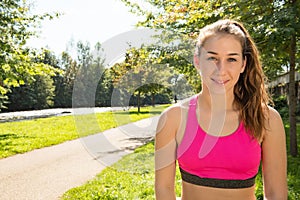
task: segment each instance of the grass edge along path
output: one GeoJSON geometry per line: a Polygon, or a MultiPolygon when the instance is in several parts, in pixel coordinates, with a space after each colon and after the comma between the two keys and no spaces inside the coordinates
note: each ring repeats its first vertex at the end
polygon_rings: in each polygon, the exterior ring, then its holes
{"type": "MultiPolygon", "coordinates": [[[[116,200],[120,199],[125,200],[139,199],[154,200],[154,143],[153,141],[136,149],[133,153],[126,156],[112,166],[105,169],[94,178],[83,185],[72,189],[65,193],[62,198],[64,200],[73,200],[77,199],[84,200],[116,200]]],[[[300,200],[300,160],[299,156],[295,158],[288,156],[288,178],[289,200],[300,200]]],[[[261,169],[256,179],[256,194],[257,200],[263,200],[263,190],[261,174],[261,169]]],[[[180,173],[177,167],[176,178],[176,195],[181,196],[181,182],[180,173]]],[[[288,125],[286,125],[287,141],[287,149],[289,149],[288,125]]],[[[298,126],[298,138],[300,138],[300,123],[298,126]]]]}
{"type": "Polygon", "coordinates": [[[137,108],[133,108],[128,111],[107,112],[84,115],[72,116],[74,115],[64,116],[60,116],[45,118],[41,118],[30,120],[26,120],[14,122],[8,122],[0,123],[0,159],[14,155],[31,151],[37,149],[63,143],[63,142],[98,133],[115,127],[147,118],[160,114],[164,109],[171,105],[158,105],[155,107],[142,107],[140,113],[137,112],[137,108]],[[77,125],[82,126],[82,122],[85,128],[81,128],[79,133],[77,125]]]}

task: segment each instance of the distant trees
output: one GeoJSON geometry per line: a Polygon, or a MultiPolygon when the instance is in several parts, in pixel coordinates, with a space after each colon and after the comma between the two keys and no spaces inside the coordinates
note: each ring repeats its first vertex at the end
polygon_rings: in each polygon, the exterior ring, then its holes
{"type": "Polygon", "coordinates": [[[54,90],[53,79],[49,76],[34,75],[34,80],[27,84],[12,88],[10,93],[8,95],[8,100],[9,102],[7,110],[9,111],[32,110],[43,109],[53,107],[54,103],[54,90]]]}
{"type": "MultiPolygon", "coordinates": [[[[75,79],[80,82],[80,78],[85,77],[89,80],[95,80],[94,83],[101,85],[98,90],[101,91],[102,95],[97,97],[97,105],[108,106],[109,104],[108,100],[102,98],[104,97],[109,98],[108,90],[103,89],[102,85],[109,87],[107,82],[112,82],[107,80],[101,79],[101,74],[104,70],[102,54],[97,56],[92,55],[90,44],[79,41],[76,46],[75,49],[77,53],[77,57],[73,58],[68,51],[62,52],[61,57],[56,57],[53,52],[45,49],[33,58],[35,61],[52,67],[59,71],[54,77],[46,73],[32,76],[32,80],[18,87],[12,88],[8,94],[7,108],[3,110],[11,111],[22,110],[40,109],[58,107],[72,107],[72,102],[74,85],[75,79]]],[[[91,85],[81,85],[82,91],[86,91],[91,85]]],[[[99,52],[102,45],[96,44],[94,54],[97,49],[99,52]]],[[[93,81],[82,83],[83,84],[89,84],[93,81]]],[[[94,87],[98,88],[97,85],[94,87]]],[[[89,106],[85,104],[84,106],[89,106]]]]}
{"type": "MultiPolygon", "coordinates": [[[[10,90],[7,94],[8,98],[6,106],[8,107],[5,110],[11,111],[28,110],[49,108],[54,106],[55,89],[54,80],[51,74],[47,73],[38,74],[32,75],[31,80],[23,84],[18,87],[14,87],[10,89],[10,90]]],[[[58,61],[54,55],[49,50],[43,49],[37,55],[37,50],[31,55],[34,63],[35,62],[51,66],[53,68],[59,73],[58,61]]]]}
{"type": "Polygon", "coordinates": [[[124,61],[119,62],[110,68],[104,68],[104,62],[105,58],[102,51],[101,44],[98,43],[92,48],[90,44],[79,41],[77,43],[69,44],[66,51],[62,52],[58,58],[51,50],[43,49],[38,52],[37,49],[31,57],[35,61],[53,67],[58,73],[54,77],[46,73],[32,76],[32,80],[10,90],[8,94],[7,107],[3,111],[13,111],[52,108],[72,107],[109,106],[116,102],[113,106],[128,106],[137,105],[139,109],[141,105],[149,104],[154,105],[157,103],[170,103],[172,99],[172,89],[175,83],[172,78],[174,78],[174,74],[167,70],[165,64],[160,64],[153,62],[158,58],[153,55],[152,61],[143,59],[153,52],[149,47],[140,49],[132,48],[128,48],[124,61]],[[117,90],[121,91],[120,96],[113,100],[112,94],[117,90]]]}
{"type": "Polygon", "coordinates": [[[189,97],[199,88],[200,79],[198,79],[198,85],[191,81],[191,76],[196,76],[197,76],[197,72],[190,62],[185,58],[178,54],[174,58],[172,48],[178,48],[169,44],[165,46],[161,44],[160,45],[155,44],[147,46],[142,45],[140,48],[134,48],[129,45],[129,49],[127,50],[124,61],[115,65],[111,69],[115,90],[119,92],[118,94],[113,94],[112,101],[115,99],[120,99],[114,104],[133,104],[138,106],[138,111],[143,102],[153,106],[157,103],[169,103],[189,97]],[[176,68],[175,65],[180,65],[180,68],[176,68]],[[131,98],[129,102],[129,97],[131,98]]]}
{"type": "Polygon", "coordinates": [[[25,0],[9,0],[1,2],[0,13],[0,111],[7,111],[26,110],[59,107],[86,106],[109,106],[113,103],[111,98],[114,91],[126,85],[129,92],[129,102],[125,104],[136,105],[140,106],[145,104],[168,103],[177,95],[173,94],[175,90],[174,84],[179,83],[175,77],[180,72],[176,72],[170,66],[174,66],[163,51],[159,52],[156,48],[129,49],[124,62],[120,62],[110,68],[104,68],[104,57],[101,47],[99,43],[92,47],[87,43],[80,41],[67,46],[67,50],[58,56],[49,50],[45,49],[31,49],[25,46],[28,39],[35,35],[40,22],[45,19],[51,19],[54,17],[59,17],[59,14],[50,15],[46,13],[42,15],[33,15],[30,10],[31,6],[29,1],[25,0]],[[152,58],[148,60],[145,60],[148,56],[152,58]],[[77,95],[74,95],[74,91],[78,91],[77,95]]]}
{"type": "Polygon", "coordinates": [[[54,107],[62,107],[60,108],[68,107],[72,107],[72,95],[74,80],[75,80],[78,69],[78,65],[76,60],[72,58],[70,54],[67,52],[62,52],[61,56],[59,60],[60,65],[60,69],[64,72],[55,76],[54,79],[55,90],[54,107]]]}
{"type": "Polygon", "coordinates": [[[48,14],[40,15],[32,15],[30,11],[30,4],[24,0],[7,0],[5,1],[1,1],[0,12],[0,84],[0,109],[4,108],[8,98],[7,94],[11,88],[20,86],[35,80],[35,76],[46,74],[53,77],[57,71],[54,67],[40,62],[34,59],[31,51],[25,47],[26,41],[36,33],[34,28],[38,26],[40,21],[46,18],[53,18],[54,16],[48,14]]]}

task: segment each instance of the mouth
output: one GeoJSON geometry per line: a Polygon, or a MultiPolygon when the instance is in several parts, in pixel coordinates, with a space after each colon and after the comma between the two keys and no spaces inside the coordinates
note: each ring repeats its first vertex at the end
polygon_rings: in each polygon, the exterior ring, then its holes
{"type": "Polygon", "coordinates": [[[216,83],[220,85],[224,85],[228,82],[230,81],[228,80],[224,80],[214,79],[212,78],[211,80],[216,83]]]}

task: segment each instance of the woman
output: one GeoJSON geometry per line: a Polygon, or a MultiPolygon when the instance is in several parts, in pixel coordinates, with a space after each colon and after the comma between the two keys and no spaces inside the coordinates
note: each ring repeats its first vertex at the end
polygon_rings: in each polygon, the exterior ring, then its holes
{"type": "Polygon", "coordinates": [[[159,120],[155,142],[155,191],[157,200],[176,199],[174,188],[176,165],[178,161],[182,179],[182,200],[214,200],[218,199],[231,200],[255,200],[255,179],[261,162],[262,166],[265,199],[287,199],[286,165],[286,153],[284,128],[280,115],[272,108],[268,106],[269,100],[264,84],[264,77],[257,49],[252,39],[241,23],[231,20],[221,20],[203,28],[200,32],[194,57],[194,64],[202,79],[202,91],[187,102],[171,107],[163,113],[159,120]]]}

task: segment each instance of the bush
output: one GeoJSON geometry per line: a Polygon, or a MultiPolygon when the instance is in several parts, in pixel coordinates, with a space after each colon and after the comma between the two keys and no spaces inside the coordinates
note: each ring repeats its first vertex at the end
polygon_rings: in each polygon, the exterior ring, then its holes
{"type": "Polygon", "coordinates": [[[289,110],[287,96],[283,95],[273,98],[274,105],[275,105],[274,107],[280,114],[283,119],[288,119],[289,117],[289,110]]]}
{"type": "Polygon", "coordinates": [[[25,85],[19,86],[21,87],[16,87],[11,89],[11,93],[8,94],[8,100],[9,102],[7,106],[8,108],[4,111],[15,111],[34,110],[45,109],[53,107],[54,101],[53,102],[54,97],[54,93],[55,87],[53,83],[53,79],[50,76],[46,75],[35,75],[33,81],[25,85]]]}

